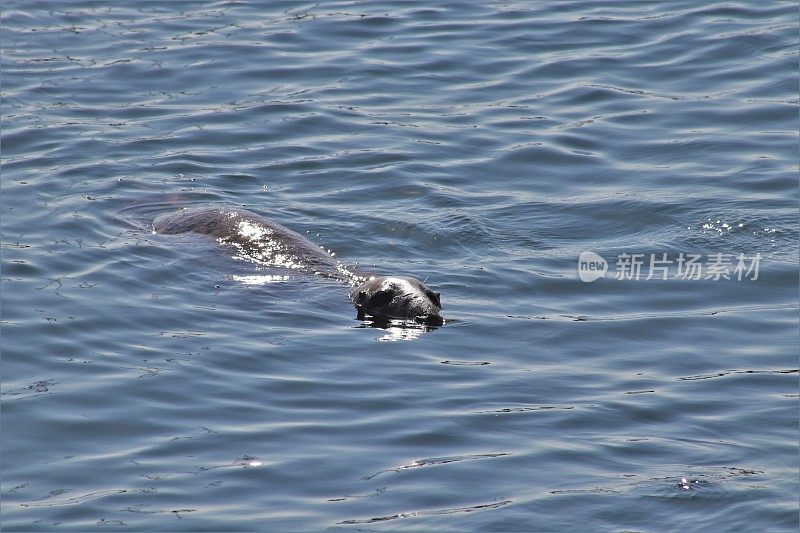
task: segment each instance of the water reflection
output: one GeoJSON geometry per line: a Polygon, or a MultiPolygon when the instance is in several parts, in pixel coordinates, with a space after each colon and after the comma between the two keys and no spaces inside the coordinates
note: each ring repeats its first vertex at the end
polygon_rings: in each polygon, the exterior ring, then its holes
{"type": "Polygon", "coordinates": [[[382,320],[372,319],[363,321],[353,328],[375,328],[384,330],[384,334],[376,339],[380,341],[404,341],[416,339],[426,333],[437,330],[441,326],[433,326],[417,323],[413,321],[400,319],[382,320]]]}
{"type": "Polygon", "coordinates": [[[291,278],[287,275],[244,275],[246,276],[233,275],[232,279],[247,285],[263,285],[287,281],[291,278]]]}

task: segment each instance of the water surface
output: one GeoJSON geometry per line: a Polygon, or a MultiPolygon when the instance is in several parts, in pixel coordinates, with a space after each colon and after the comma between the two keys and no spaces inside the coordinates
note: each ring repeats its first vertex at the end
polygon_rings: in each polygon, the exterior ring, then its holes
{"type": "Polygon", "coordinates": [[[796,531],[798,527],[798,14],[792,2],[445,2],[172,2],[5,2],[2,17],[2,465],[2,525],[6,531],[321,531],[616,531],[623,530],[796,531]],[[358,321],[341,282],[283,272],[242,260],[202,236],[151,234],[155,215],[194,205],[236,205],[272,218],[367,270],[416,276],[441,293],[448,324],[432,331],[374,328],[358,321]],[[615,259],[620,254],[761,254],[758,279],[614,279],[615,259]],[[606,277],[587,284],[578,277],[578,256],[590,249],[610,262],[606,277]]]}

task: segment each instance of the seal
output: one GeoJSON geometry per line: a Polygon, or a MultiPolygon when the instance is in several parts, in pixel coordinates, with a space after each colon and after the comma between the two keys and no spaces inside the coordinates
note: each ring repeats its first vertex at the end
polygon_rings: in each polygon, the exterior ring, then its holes
{"type": "Polygon", "coordinates": [[[383,276],[362,272],[346,266],[334,258],[333,254],[315,244],[304,236],[276,222],[249,211],[234,208],[201,207],[184,209],[157,217],[153,223],[154,233],[165,234],[195,233],[214,237],[221,243],[235,249],[241,257],[262,264],[296,270],[345,282],[351,285],[350,298],[356,308],[358,320],[370,319],[378,324],[387,323],[392,320],[410,320],[420,324],[438,326],[444,324],[440,295],[415,278],[403,276],[383,276]]]}

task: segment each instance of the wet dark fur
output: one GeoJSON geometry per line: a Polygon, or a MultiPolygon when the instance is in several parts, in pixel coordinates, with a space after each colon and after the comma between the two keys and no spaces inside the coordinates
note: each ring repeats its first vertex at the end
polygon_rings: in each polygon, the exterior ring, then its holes
{"type": "Polygon", "coordinates": [[[351,290],[350,297],[358,311],[358,318],[363,320],[367,314],[377,320],[389,320],[396,317],[405,318],[413,318],[416,322],[432,325],[443,325],[443,319],[440,314],[441,306],[439,293],[435,292],[414,277],[385,276],[373,278],[351,290]]]}

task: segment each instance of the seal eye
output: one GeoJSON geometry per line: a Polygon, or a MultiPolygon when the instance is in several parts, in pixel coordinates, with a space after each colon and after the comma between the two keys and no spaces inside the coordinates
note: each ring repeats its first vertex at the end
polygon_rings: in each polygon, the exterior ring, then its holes
{"type": "Polygon", "coordinates": [[[369,305],[372,307],[381,307],[385,306],[390,303],[393,298],[393,292],[388,290],[382,290],[373,294],[369,301],[369,305]]]}
{"type": "Polygon", "coordinates": [[[442,308],[440,301],[440,295],[438,292],[434,292],[430,290],[426,290],[426,294],[431,301],[440,309],[442,308]]]}

